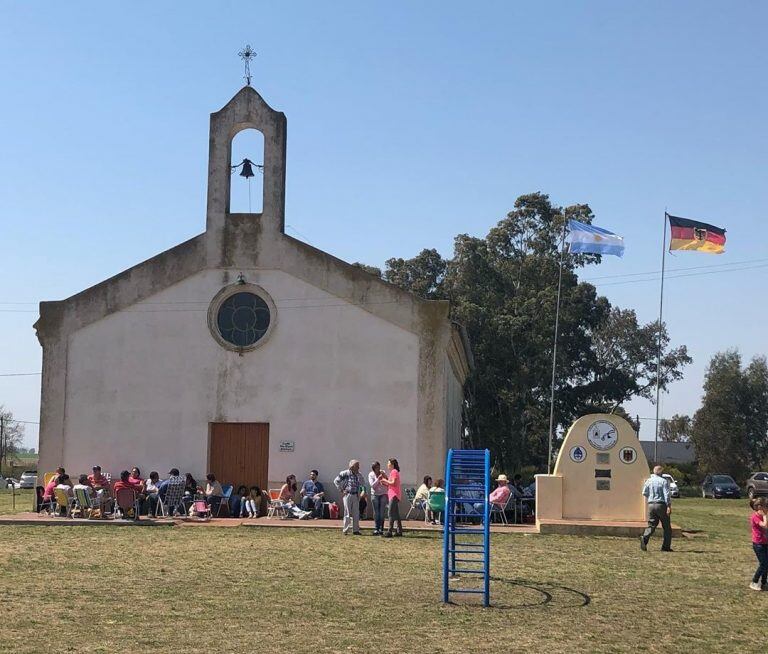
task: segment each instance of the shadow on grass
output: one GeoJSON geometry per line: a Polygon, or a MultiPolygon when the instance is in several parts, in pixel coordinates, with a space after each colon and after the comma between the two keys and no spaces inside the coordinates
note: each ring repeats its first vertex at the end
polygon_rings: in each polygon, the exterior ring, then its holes
{"type": "Polygon", "coordinates": [[[491,581],[528,589],[534,591],[540,595],[539,601],[516,604],[504,604],[492,603],[493,607],[499,609],[530,609],[551,604],[559,608],[579,608],[591,604],[591,597],[586,593],[560,584],[523,579],[508,579],[500,577],[491,577],[491,581]],[[567,599],[561,601],[560,596],[564,594],[567,599]]]}
{"type": "MultiPolygon", "coordinates": [[[[490,608],[505,610],[519,610],[534,609],[545,606],[550,605],[559,609],[580,608],[589,605],[592,598],[584,592],[562,585],[549,582],[540,582],[523,579],[509,579],[498,577],[490,577],[492,582],[502,583],[522,589],[527,589],[533,591],[539,595],[538,601],[525,601],[518,604],[499,603],[492,600],[490,608]],[[571,599],[562,599],[562,596],[571,599]]],[[[452,605],[459,606],[458,602],[448,602],[452,605]]]]}

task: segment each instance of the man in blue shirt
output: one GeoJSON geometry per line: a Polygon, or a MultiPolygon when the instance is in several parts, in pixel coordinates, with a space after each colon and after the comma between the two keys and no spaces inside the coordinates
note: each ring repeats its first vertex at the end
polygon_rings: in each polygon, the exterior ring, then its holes
{"type": "Polygon", "coordinates": [[[668,480],[662,477],[663,467],[656,465],[653,470],[653,474],[645,481],[642,492],[647,502],[647,515],[648,525],[642,535],[640,544],[641,550],[646,551],[648,542],[660,521],[663,528],[663,542],[661,550],[668,552],[672,551],[671,546],[672,535],[670,518],[671,512],[671,497],[668,480]]]}
{"type": "Polygon", "coordinates": [[[301,497],[301,508],[306,511],[312,510],[315,518],[323,518],[324,489],[323,484],[316,480],[319,475],[318,471],[314,469],[310,471],[310,478],[304,482],[300,491],[301,497]]]}

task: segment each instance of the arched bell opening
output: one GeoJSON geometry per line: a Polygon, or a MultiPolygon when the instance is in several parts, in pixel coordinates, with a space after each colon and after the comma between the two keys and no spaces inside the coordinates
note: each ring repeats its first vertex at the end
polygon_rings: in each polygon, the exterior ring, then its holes
{"type": "Polygon", "coordinates": [[[264,136],[260,131],[252,128],[247,128],[238,132],[231,140],[230,213],[262,213],[264,204],[264,136]]]}

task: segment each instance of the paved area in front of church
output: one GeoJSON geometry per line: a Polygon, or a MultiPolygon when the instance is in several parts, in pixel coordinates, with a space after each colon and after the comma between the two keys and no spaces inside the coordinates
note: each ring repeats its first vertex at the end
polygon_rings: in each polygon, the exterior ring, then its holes
{"type": "MultiPolygon", "coordinates": [[[[118,519],[95,519],[52,517],[45,514],[39,514],[32,512],[24,512],[15,514],[0,516],[0,525],[80,526],[104,526],[108,525],[127,527],[237,527],[294,528],[319,529],[341,529],[341,521],[328,519],[316,520],[303,520],[260,517],[256,519],[238,518],[213,518],[207,521],[195,518],[170,518],[152,519],[144,516],[138,521],[118,519]]],[[[536,526],[532,524],[519,524],[511,525],[493,524],[490,531],[497,533],[537,533],[536,526]]],[[[442,531],[442,525],[432,525],[420,520],[403,521],[403,528],[407,531],[442,531]]],[[[360,529],[369,532],[373,530],[373,522],[369,520],[362,520],[360,529]]]]}

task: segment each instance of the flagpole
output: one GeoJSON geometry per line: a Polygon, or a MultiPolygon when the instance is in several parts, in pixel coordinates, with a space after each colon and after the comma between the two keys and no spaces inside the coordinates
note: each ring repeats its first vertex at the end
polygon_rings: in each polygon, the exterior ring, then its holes
{"type": "Polygon", "coordinates": [[[568,222],[566,218],[566,209],[563,207],[563,227],[561,239],[561,250],[556,307],[556,312],[553,343],[551,389],[550,406],[549,435],[548,450],[548,461],[547,474],[551,474],[552,456],[554,429],[554,407],[555,389],[557,348],[559,324],[559,319],[563,266],[565,251],[565,243],[566,231],[568,222]]]}
{"type": "Polygon", "coordinates": [[[654,464],[658,464],[659,415],[660,411],[660,392],[661,370],[662,342],[663,293],[664,289],[665,262],[666,248],[666,234],[668,214],[665,209],[663,227],[663,237],[662,260],[659,311],[658,334],[657,364],[656,403],[655,435],[654,446],[654,464]]]}

